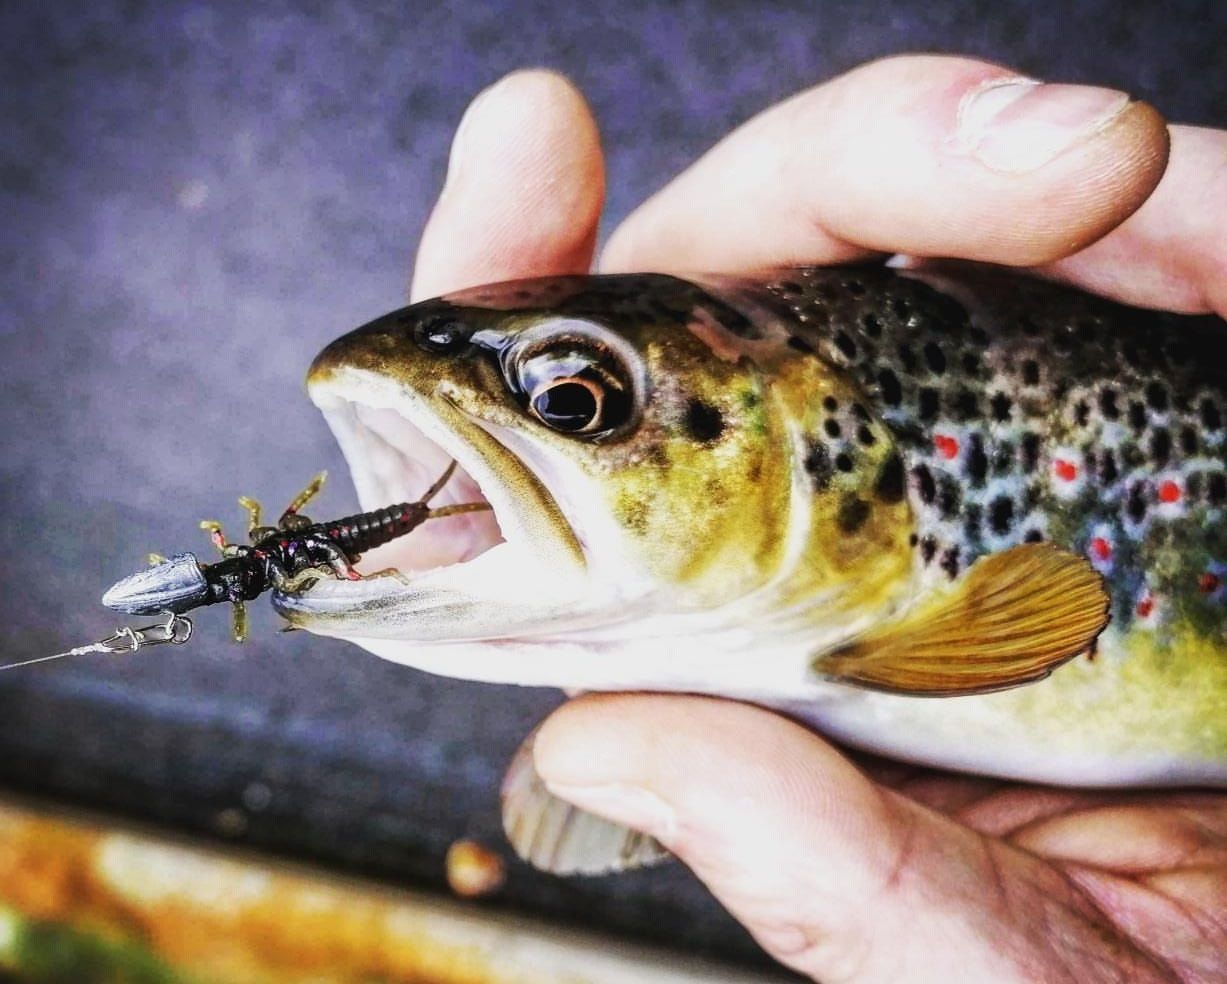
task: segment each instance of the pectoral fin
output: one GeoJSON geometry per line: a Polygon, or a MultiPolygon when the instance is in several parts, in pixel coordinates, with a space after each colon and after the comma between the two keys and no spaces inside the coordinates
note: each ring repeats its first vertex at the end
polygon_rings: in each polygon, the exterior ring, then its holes
{"type": "Polygon", "coordinates": [[[519,748],[507,772],[502,791],[502,810],[504,829],[511,844],[520,857],[537,868],[557,874],[602,874],[654,864],[667,857],[669,853],[649,836],[613,823],[574,807],[550,793],[536,772],[532,755],[533,736],[531,734],[519,748]]]}
{"type": "Polygon", "coordinates": [[[995,691],[1042,679],[1063,662],[1087,650],[1107,624],[1109,599],[1100,576],[1084,558],[1047,544],[1026,544],[979,559],[951,590],[921,602],[898,620],[874,629],[850,643],[815,659],[814,671],[836,681],[899,694],[945,696],[995,691]]]}

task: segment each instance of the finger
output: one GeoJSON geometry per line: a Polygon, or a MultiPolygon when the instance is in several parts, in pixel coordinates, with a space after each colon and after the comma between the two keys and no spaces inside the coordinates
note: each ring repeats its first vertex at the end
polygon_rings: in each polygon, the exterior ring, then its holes
{"type": "Polygon", "coordinates": [[[1066,85],[1040,85],[993,64],[956,58],[910,55],[872,63],[769,109],[732,134],[629,217],[611,238],[602,265],[609,270],[666,269],[733,271],[803,262],[824,263],[856,259],[873,251],[982,260],[1013,265],[1039,265],[1069,254],[1102,236],[1136,210],[1159,182],[1168,152],[1165,122],[1153,109],[1112,90],[1066,85]]]}
{"type": "Polygon", "coordinates": [[[423,233],[415,266],[411,294],[415,300],[472,285],[516,278],[588,271],[591,263],[604,192],[604,169],[596,124],[580,92],[564,77],[542,69],[514,72],[478,95],[465,113],[454,139],[445,186],[423,233]]]}
{"type": "Polygon", "coordinates": [[[694,870],[774,957],[821,980],[849,981],[914,979],[922,967],[924,980],[1046,980],[1046,967],[1078,964],[1090,980],[1107,967],[1133,969],[1145,962],[1098,925],[1098,915],[1059,875],[1025,853],[988,840],[872,782],[829,745],[792,722],[751,706],[708,699],[659,696],[602,696],[572,701],[548,720],[537,735],[534,764],[553,793],[579,806],[654,835],[694,870]]]}
{"type": "Polygon", "coordinates": [[[1109,235],[1084,250],[1040,271],[1124,302],[1189,313],[1216,312],[1227,318],[1227,224],[1222,220],[1227,213],[1227,131],[1173,125],[1171,131],[1171,153],[1168,167],[1155,192],[1138,211],[1109,235]]]}

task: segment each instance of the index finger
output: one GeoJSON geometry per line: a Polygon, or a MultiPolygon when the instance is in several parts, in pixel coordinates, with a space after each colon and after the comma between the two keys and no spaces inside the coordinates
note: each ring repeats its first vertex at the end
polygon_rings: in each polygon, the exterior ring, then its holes
{"type": "Polygon", "coordinates": [[[1156,187],[1166,164],[1168,144],[1166,125],[1155,110],[1114,90],[1038,83],[996,65],[959,58],[911,56],[872,63],[775,106],[737,130],[628,218],[610,240],[602,266],[612,270],[659,268],[732,271],[802,262],[841,262],[880,252],[952,257],[1031,266],[1052,262],[1098,239],[1136,210],[1156,187]]]}

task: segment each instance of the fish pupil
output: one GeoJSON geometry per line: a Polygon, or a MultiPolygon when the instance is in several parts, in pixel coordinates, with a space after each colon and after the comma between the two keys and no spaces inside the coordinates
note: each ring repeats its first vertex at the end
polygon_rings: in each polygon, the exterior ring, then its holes
{"type": "Polygon", "coordinates": [[[533,400],[533,408],[540,418],[550,426],[563,431],[580,431],[589,426],[595,419],[598,411],[597,399],[589,387],[577,382],[561,382],[537,394],[533,400]]]}

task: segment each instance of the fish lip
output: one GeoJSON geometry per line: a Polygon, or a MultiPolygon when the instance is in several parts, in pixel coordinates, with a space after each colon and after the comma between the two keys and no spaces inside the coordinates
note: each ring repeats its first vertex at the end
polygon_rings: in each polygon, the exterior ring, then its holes
{"type": "MultiPolygon", "coordinates": [[[[525,460],[452,400],[442,388],[428,396],[376,372],[341,365],[310,382],[310,396],[323,413],[340,444],[364,511],[418,498],[449,460],[457,462],[457,474],[431,503],[438,505],[453,501],[448,492],[457,479],[466,480],[491,507],[491,512],[467,514],[471,517],[491,517],[496,531],[472,550],[404,576],[367,577],[359,581],[325,578],[297,592],[274,591],[273,608],[295,625],[343,636],[346,616],[366,615],[415,593],[435,574],[467,563],[495,551],[513,550],[540,563],[542,554],[586,566],[579,538],[547,487],[525,460]],[[414,480],[421,480],[421,488],[399,487],[395,495],[387,491],[387,479],[379,474],[397,454],[408,462],[420,461],[421,453],[434,451],[440,458],[433,473],[428,465],[414,480]],[[373,424],[370,414],[391,414],[400,418],[419,443],[410,448],[400,446],[373,424]],[[543,546],[541,534],[551,525],[548,519],[532,523],[535,505],[552,516],[552,542],[543,546]]],[[[370,573],[385,565],[372,560],[379,551],[419,545],[434,528],[444,540],[464,517],[452,516],[420,529],[366,556],[361,565],[370,573]]]]}

